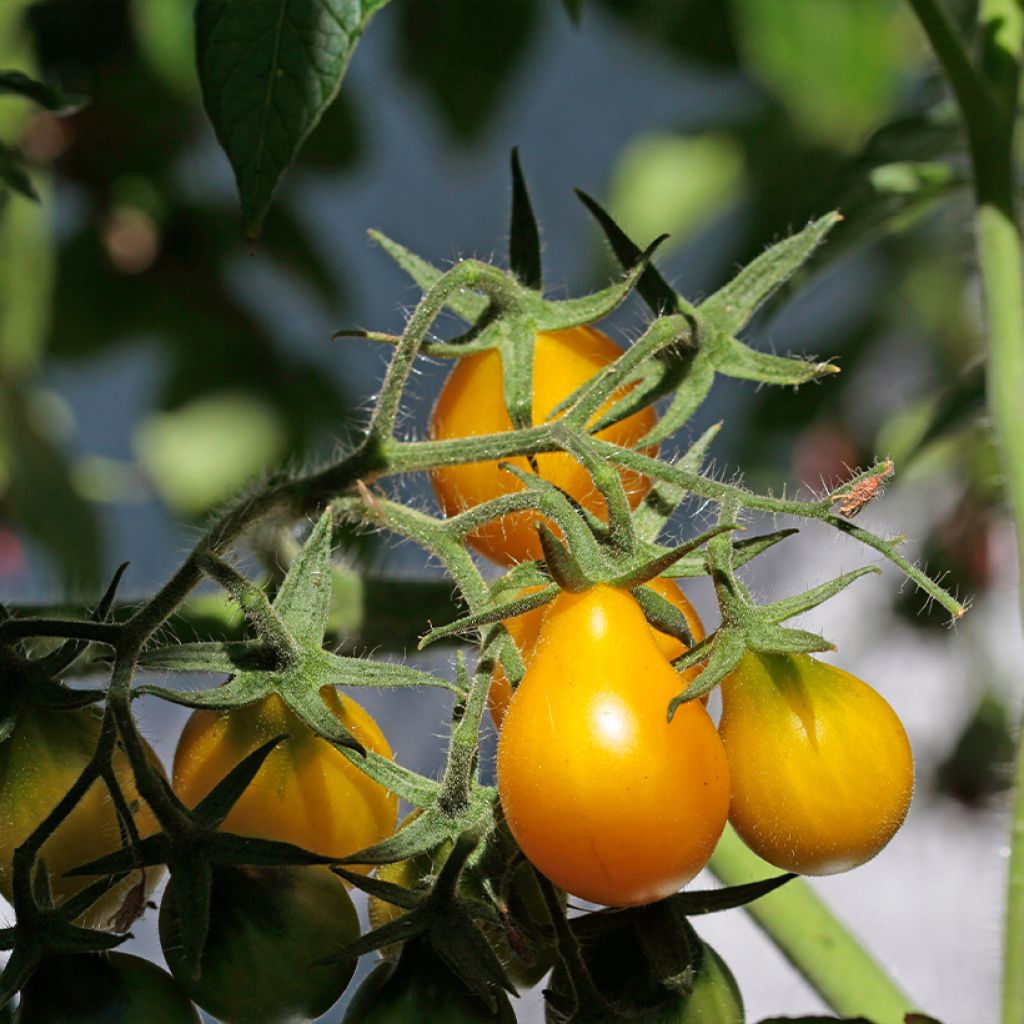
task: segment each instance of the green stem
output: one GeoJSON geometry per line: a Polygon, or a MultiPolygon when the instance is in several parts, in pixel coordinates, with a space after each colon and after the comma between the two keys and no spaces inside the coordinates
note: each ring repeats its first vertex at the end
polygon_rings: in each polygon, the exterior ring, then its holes
{"type": "MultiPolygon", "coordinates": [[[[1006,480],[1006,493],[1016,521],[1022,609],[1024,605],[1024,421],[1020,413],[1020,399],[1024,392],[1024,303],[1021,238],[1015,205],[1014,133],[1024,40],[1024,13],[1018,0],[982,0],[978,8],[982,53],[980,69],[974,68],[962,44],[933,0],[911,0],[956,96],[969,139],[976,198],[976,237],[987,338],[987,393],[1006,480]]],[[[1007,896],[1002,1009],[1002,1024],[1024,1024],[1024,748],[1019,741],[1007,896]]]]}
{"type": "MultiPolygon", "coordinates": [[[[803,879],[795,879],[779,889],[746,906],[746,910],[782,952],[836,1013],[846,1016],[863,1016],[878,1024],[903,1024],[904,1016],[915,1008],[909,999],[803,879]]],[[[713,873],[726,885],[740,885],[764,878],[774,870],[748,849],[728,826],[709,864],[713,873]]]]}

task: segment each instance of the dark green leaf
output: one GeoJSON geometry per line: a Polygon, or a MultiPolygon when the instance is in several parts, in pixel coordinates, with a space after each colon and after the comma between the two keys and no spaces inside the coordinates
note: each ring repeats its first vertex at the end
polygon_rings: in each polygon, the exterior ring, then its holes
{"type": "Polygon", "coordinates": [[[265,743],[248,755],[231,770],[196,806],[193,813],[196,820],[206,825],[216,826],[221,824],[258,772],[272,751],[285,737],[279,736],[265,743]]]}
{"type": "Polygon", "coordinates": [[[374,12],[387,0],[259,0],[245,3],[228,0],[199,0],[196,9],[197,60],[205,107],[236,173],[247,234],[258,235],[280,178],[337,93],[353,51],[374,12]]]}

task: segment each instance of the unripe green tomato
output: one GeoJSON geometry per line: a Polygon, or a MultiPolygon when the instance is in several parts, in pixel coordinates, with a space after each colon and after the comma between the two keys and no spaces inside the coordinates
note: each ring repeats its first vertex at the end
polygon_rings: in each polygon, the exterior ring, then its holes
{"type": "MultiPolygon", "coordinates": [[[[745,1018],[742,997],[734,977],[726,964],[710,945],[701,941],[689,994],[674,994],[654,977],[638,943],[631,934],[612,931],[581,944],[585,963],[598,990],[612,1006],[648,1024],[744,1024],[745,1018]]],[[[563,967],[559,965],[552,976],[550,988],[561,994],[568,993],[568,981],[563,967]]],[[[555,1020],[549,1010],[547,1017],[548,1022],[555,1020]]]]}
{"type": "MultiPolygon", "coordinates": [[[[92,757],[100,736],[102,717],[93,706],[69,710],[25,709],[20,713],[12,733],[0,743],[0,893],[9,900],[12,896],[14,852],[65,796],[92,757]]],[[[122,848],[121,827],[106,784],[97,779],[43,845],[39,855],[49,871],[52,896],[58,904],[97,879],[65,876],[64,872],[122,848]]],[[[141,880],[148,897],[164,873],[163,867],[148,867],[143,873],[133,872],[113,886],[81,916],[81,924],[107,928],[141,880]]],[[[118,747],[113,754],[112,767],[142,838],[159,830],[149,806],[139,797],[127,755],[118,747]]],[[[155,769],[163,772],[156,755],[147,745],[147,753],[155,769]]]]}
{"type": "Polygon", "coordinates": [[[464,984],[447,966],[426,940],[419,939],[405,943],[397,961],[384,961],[376,967],[357,990],[341,1024],[515,1024],[515,1016],[506,1002],[493,1011],[464,984]]]}
{"type": "Polygon", "coordinates": [[[15,1024],[126,1024],[200,1024],[199,1014],[171,976],[151,962],[129,954],[114,952],[106,954],[77,954],[51,957],[41,964],[22,991],[20,1004],[14,1018],[15,1024]]]}
{"type": "Polygon", "coordinates": [[[161,944],[169,967],[180,985],[198,1005],[225,1024],[303,1024],[323,1014],[340,998],[355,969],[354,959],[315,967],[312,962],[330,956],[360,936],[357,915],[344,883],[324,867],[230,868],[215,869],[211,894],[209,931],[202,952],[200,977],[192,978],[181,947],[175,880],[169,882],[162,901],[159,922],[161,944]]]}

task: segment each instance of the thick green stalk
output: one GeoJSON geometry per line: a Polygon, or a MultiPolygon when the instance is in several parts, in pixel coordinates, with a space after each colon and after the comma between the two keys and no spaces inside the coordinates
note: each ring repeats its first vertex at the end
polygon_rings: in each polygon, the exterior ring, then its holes
{"type": "MultiPolygon", "coordinates": [[[[956,96],[969,140],[976,199],[976,234],[987,344],[987,393],[1005,476],[1006,493],[1016,521],[1022,610],[1024,606],[1024,419],[1021,415],[1021,397],[1024,393],[1024,281],[1022,277],[1021,234],[1016,212],[1014,138],[1024,41],[1024,10],[1018,0],[980,0],[979,26],[982,49],[980,65],[976,68],[937,0],[910,0],[956,96]]],[[[1019,742],[1007,897],[1002,1010],[1002,1024],[1024,1024],[1024,749],[1019,742]]]]}
{"type": "MultiPolygon", "coordinates": [[[[878,1024],[903,1024],[905,1014],[915,1009],[910,1000],[802,878],[795,880],[746,906],[747,911],[781,951],[836,1013],[852,1017],[863,1016],[878,1024]]],[[[730,886],[748,883],[769,876],[774,869],[747,848],[728,826],[709,864],[712,871],[722,882],[730,886]]]]}

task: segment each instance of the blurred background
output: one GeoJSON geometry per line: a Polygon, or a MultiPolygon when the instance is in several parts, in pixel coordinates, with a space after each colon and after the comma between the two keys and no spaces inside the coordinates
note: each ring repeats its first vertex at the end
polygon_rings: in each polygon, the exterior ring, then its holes
{"type": "MultiPolygon", "coordinates": [[[[916,25],[901,0],[590,0],[577,26],[559,5],[538,0],[461,0],[394,0],[377,15],[355,55],[341,91],[286,178],[258,242],[245,242],[231,170],[204,115],[195,71],[190,4],[151,0],[6,0],[0,12],[0,66],[31,71],[90,101],[79,113],[61,119],[0,95],[0,139],[25,156],[40,204],[9,191],[0,198],[0,600],[18,608],[94,601],[119,562],[131,561],[121,596],[141,600],[179,565],[212,509],[265,472],[329,460],[363,424],[389,353],[363,340],[330,340],[340,327],[398,332],[419,291],[365,235],[375,227],[440,266],[467,255],[505,259],[509,195],[508,151],[517,144],[543,232],[546,285],[553,294],[578,294],[604,285],[616,270],[598,229],[571,192],[575,185],[599,199],[641,245],[668,231],[658,267],[691,300],[704,298],[769,243],[834,207],[846,217],[803,278],[799,297],[781,294],[747,332],[754,347],[834,359],[844,372],[823,384],[776,391],[722,378],[680,445],[716,420],[725,422],[712,453],[714,472],[759,490],[810,495],[878,456],[894,457],[897,477],[862,519],[871,530],[907,536],[908,552],[974,608],[956,628],[892,571],[864,581],[802,622],[839,644],[838,663],[877,686],[903,716],[918,756],[918,788],[908,827],[865,869],[814,883],[921,1004],[948,1024],[985,1024],[996,1019],[1010,762],[1023,685],[1013,537],[984,410],[967,194],[959,132],[916,25]]],[[[708,919],[701,930],[734,969],[752,1018],[824,1008],[740,911],[708,919]]],[[[798,591],[873,559],[827,531],[809,530],[757,562],[747,575],[756,594],[798,591]]],[[[365,694],[403,763],[429,773],[440,765],[448,708],[433,694],[365,694]]],[[[443,608],[448,592],[439,570],[407,544],[354,538],[345,572],[406,583],[413,610],[420,598],[443,608]]],[[[351,649],[399,657],[427,623],[373,605],[372,588],[358,614],[344,619],[351,649]]],[[[405,408],[404,433],[420,437],[446,366],[424,361],[405,408]]],[[[168,765],[184,711],[143,703],[145,730],[168,765]]],[[[624,343],[642,331],[648,314],[636,298],[603,326],[624,343]]],[[[698,584],[691,594],[710,627],[718,621],[711,590],[698,584]]],[[[212,591],[198,615],[238,628],[212,591]]],[[[431,501],[425,480],[406,481],[400,493],[419,504],[431,501]]],[[[159,959],[151,921],[139,923],[137,944],[159,959]]],[[[539,994],[524,996],[521,1022],[542,1021],[539,994]]],[[[699,509],[674,525],[680,535],[700,528],[699,509]]],[[[426,662],[448,673],[450,651],[426,662]]],[[[974,4],[951,5],[968,24],[974,4]]]]}

